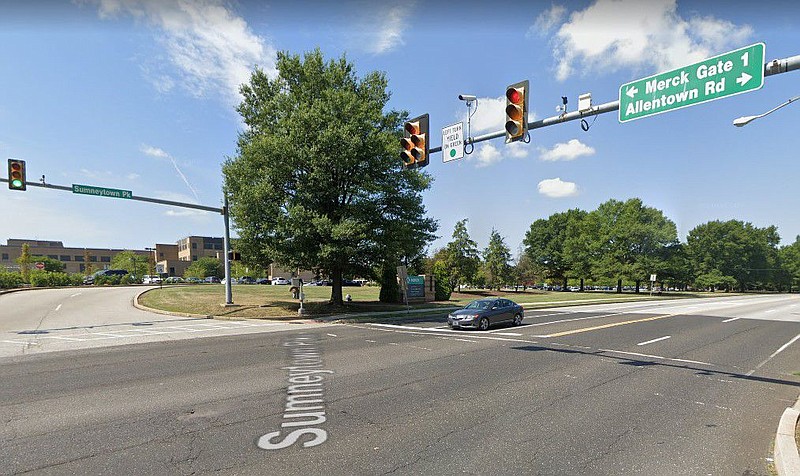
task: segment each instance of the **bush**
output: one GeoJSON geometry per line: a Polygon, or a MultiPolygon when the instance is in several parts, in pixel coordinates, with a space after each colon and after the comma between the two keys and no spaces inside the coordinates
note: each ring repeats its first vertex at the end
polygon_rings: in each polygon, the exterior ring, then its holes
{"type": "Polygon", "coordinates": [[[6,272],[0,272],[0,289],[9,289],[18,287],[22,285],[23,281],[22,277],[20,273],[6,272]]]}
{"type": "Polygon", "coordinates": [[[95,277],[94,282],[95,285],[116,285],[120,284],[121,275],[99,275],[95,277]]]}
{"type": "Polygon", "coordinates": [[[435,288],[435,301],[448,301],[452,293],[452,290],[449,285],[449,277],[445,263],[441,261],[437,261],[433,267],[433,274],[435,282],[434,284],[435,288]]]}
{"type": "Polygon", "coordinates": [[[40,271],[36,271],[30,273],[30,282],[33,287],[46,287],[69,286],[74,284],[74,278],[66,273],[58,272],[40,271]]]}
{"type": "Polygon", "coordinates": [[[400,294],[400,288],[397,281],[396,267],[385,264],[383,267],[381,275],[381,288],[379,294],[379,298],[380,302],[389,303],[396,303],[401,301],[400,294]]]}

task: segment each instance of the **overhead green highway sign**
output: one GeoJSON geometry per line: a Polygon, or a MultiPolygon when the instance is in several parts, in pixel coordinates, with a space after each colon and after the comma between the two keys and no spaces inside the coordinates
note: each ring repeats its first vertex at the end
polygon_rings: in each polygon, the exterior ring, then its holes
{"type": "Polygon", "coordinates": [[[619,122],[625,122],[754,90],[762,88],[764,81],[764,69],[765,47],[764,43],[758,43],[698,62],[694,64],[627,83],[622,85],[619,90],[619,122]]]}
{"type": "Polygon", "coordinates": [[[72,184],[72,192],[78,194],[94,195],[104,197],[119,198],[129,199],[133,198],[132,191],[98,187],[85,185],[72,184]]]}

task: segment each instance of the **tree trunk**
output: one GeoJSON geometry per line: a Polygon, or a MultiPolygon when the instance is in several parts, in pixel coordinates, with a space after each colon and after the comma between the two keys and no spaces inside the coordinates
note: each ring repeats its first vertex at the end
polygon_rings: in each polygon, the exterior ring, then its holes
{"type": "Polygon", "coordinates": [[[568,290],[567,284],[568,282],[568,278],[566,277],[564,277],[563,280],[562,292],[567,292],[568,290]]]}
{"type": "Polygon", "coordinates": [[[342,288],[342,273],[341,269],[335,268],[331,271],[332,287],[332,291],[330,301],[331,304],[338,305],[343,305],[342,288]]]}
{"type": "Polygon", "coordinates": [[[617,293],[622,293],[622,279],[618,279],[617,288],[617,293]]]}
{"type": "Polygon", "coordinates": [[[580,278],[580,292],[583,292],[584,290],[584,278],[580,278]]]}
{"type": "Polygon", "coordinates": [[[640,285],[641,281],[640,280],[636,280],[635,285],[635,293],[638,294],[640,293],[640,285]]]}

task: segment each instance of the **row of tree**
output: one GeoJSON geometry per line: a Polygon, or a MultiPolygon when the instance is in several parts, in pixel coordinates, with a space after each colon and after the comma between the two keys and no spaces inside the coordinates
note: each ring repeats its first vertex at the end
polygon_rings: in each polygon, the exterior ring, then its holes
{"type": "Polygon", "coordinates": [[[586,280],[596,283],[615,283],[618,292],[622,290],[623,281],[634,283],[637,293],[642,282],[655,275],[661,287],[738,290],[790,290],[800,278],[800,236],[790,245],[779,247],[780,238],[775,226],[760,228],[738,220],[712,221],[699,225],[690,231],[684,244],[678,240],[676,225],[659,210],[644,205],[639,198],[624,201],[609,200],[590,212],[578,209],[569,210],[532,223],[523,240],[524,249],[513,264],[510,251],[499,234],[492,229],[488,247],[481,254],[466,230],[467,220],[459,221],[455,226],[451,241],[433,255],[427,267],[443,285],[442,295],[466,283],[498,288],[505,285],[530,284],[543,281],[558,283],[566,290],[569,279],[579,281],[581,290],[586,280]]]}

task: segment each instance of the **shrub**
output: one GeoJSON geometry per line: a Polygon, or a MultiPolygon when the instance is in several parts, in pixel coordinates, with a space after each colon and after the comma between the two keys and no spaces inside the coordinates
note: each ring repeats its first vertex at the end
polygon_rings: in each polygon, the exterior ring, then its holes
{"type": "Polygon", "coordinates": [[[22,285],[23,283],[22,275],[20,273],[8,272],[0,272],[0,289],[9,289],[18,287],[22,285]]]}
{"type": "Polygon", "coordinates": [[[68,286],[73,285],[73,279],[68,273],[44,271],[36,271],[30,273],[30,282],[33,287],[45,287],[68,286]]]}
{"type": "Polygon", "coordinates": [[[445,263],[441,261],[438,261],[434,264],[433,269],[435,296],[435,301],[449,301],[452,291],[449,284],[449,275],[445,263]]]}

